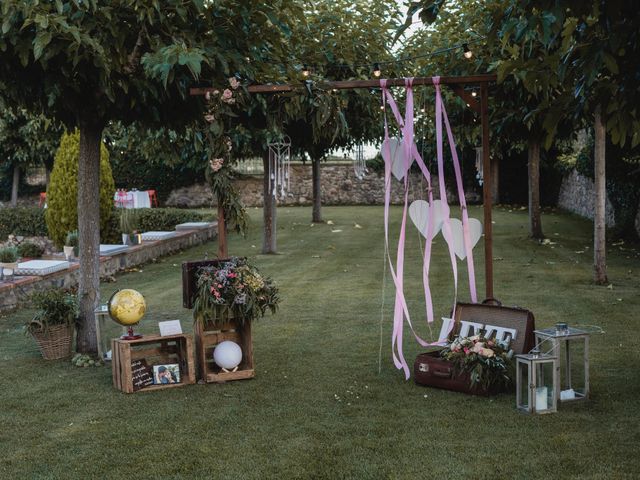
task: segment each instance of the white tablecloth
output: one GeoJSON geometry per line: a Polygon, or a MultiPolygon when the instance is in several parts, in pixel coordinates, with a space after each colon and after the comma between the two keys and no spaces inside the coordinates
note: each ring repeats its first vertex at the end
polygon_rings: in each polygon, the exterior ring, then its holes
{"type": "Polygon", "coordinates": [[[126,196],[127,201],[120,205],[121,201],[117,191],[114,196],[114,200],[116,205],[120,207],[129,208],[151,208],[151,204],[148,192],[146,191],[138,191],[134,190],[132,191],[126,191],[127,198],[126,196]]]}

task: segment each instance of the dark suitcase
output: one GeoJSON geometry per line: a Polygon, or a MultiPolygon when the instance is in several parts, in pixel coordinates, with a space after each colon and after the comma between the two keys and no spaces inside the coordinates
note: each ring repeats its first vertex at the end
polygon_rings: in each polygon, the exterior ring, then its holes
{"type": "MultiPolygon", "coordinates": [[[[471,336],[479,333],[487,327],[495,327],[516,331],[510,345],[515,354],[526,353],[533,348],[535,340],[533,331],[535,330],[533,313],[525,309],[514,307],[504,307],[497,301],[490,299],[478,304],[457,303],[454,318],[454,327],[448,338],[452,339],[464,329],[465,336],[471,336]]],[[[490,395],[498,392],[477,388],[471,389],[469,373],[463,372],[456,372],[451,362],[445,360],[440,357],[440,350],[419,354],[414,362],[414,379],[417,384],[477,395],[490,395]]]]}
{"type": "Polygon", "coordinates": [[[440,350],[419,354],[416,359],[414,365],[414,378],[416,383],[420,385],[434,387],[454,391],[476,395],[490,395],[496,393],[495,391],[488,391],[477,386],[472,389],[470,385],[471,383],[470,374],[466,372],[455,372],[452,363],[441,358],[440,355],[440,350]]]}

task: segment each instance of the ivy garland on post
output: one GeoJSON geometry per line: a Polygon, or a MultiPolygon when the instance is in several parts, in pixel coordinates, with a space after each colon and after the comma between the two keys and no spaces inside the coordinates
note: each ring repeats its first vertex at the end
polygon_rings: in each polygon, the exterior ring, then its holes
{"type": "Polygon", "coordinates": [[[219,210],[224,214],[224,223],[226,227],[244,235],[247,229],[247,215],[236,188],[232,182],[235,176],[231,163],[231,153],[233,149],[233,143],[228,133],[231,129],[232,119],[237,117],[233,110],[244,103],[239,80],[233,76],[229,80],[230,87],[222,91],[216,90],[206,93],[207,108],[204,118],[208,124],[204,134],[207,140],[205,147],[210,167],[206,169],[206,178],[218,203],[219,210]]]}

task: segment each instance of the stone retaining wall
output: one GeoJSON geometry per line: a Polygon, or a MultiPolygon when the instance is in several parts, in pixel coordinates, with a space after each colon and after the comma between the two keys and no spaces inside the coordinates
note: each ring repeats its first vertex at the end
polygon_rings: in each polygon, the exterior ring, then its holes
{"type": "MultiPolygon", "coordinates": [[[[593,180],[581,175],[574,169],[570,174],[566,175],[563,179],[559,195],[558,206],[564,209],[590,219],[594,219],[595,209],[595,186],[593,180]]],[[[608,197],[606,200],[606,224],[609,228],[615,226],[615,219],[613,207],[608,197]]]]}
{"type": "MultiPolygon", "coordinates": [[[[100,257],[100,278],[108,277],[127,268],[143,264],[164,256],[198,245],[208,242],[217,236],[217,224],[214,223],[210,228],[199,230],[178,231],[176,237],[129,247],[128,251],[116,255],[100,257]]],[[[11,282],[0,283],[0,312],[10,311],[22,305],[32,292],[50,287],[62,287],[66,288],[76,286],[79,279],[79,264],[74,262],[69,269],[42,277],[36,276],[18,277],[11,282]]]]}
{"type": "MultiPolygon", "coordinates": [[[[362,181],[356,178],[352,166],[348,164],[338,164],[322,163],[321,168],[321,192],[323,205],[367,205],[384,203],[384,173],[369,172],[362,181]]],[[[290,189],[287,198],[278,200],[279,205],[310,205],[312,201],[312,181],[311,164],[304,165],[292,165],[290,173],[290,189]]],[[[167,206],[195,208],[196,207],[212,207],[214,200],[208,185],[201,184],[173,190],[166,201],[167,206]]],[[[247,176],[235,181],[244,205],[251,207],[263,205],[263,176],[247,176]]],[[[417,199],[426,199],[426,186],[419,173],[411,173],[410,178],[410,201],[417,199]]],[[[391,203],[399,204],[404,201],[403,183],[392,178],[391,203]]],[[[467,199],[471,204],[480,201],[480,195],[473,191],[467,191],[467,199]]],[[[438,178],[433,176],[434,196],[438,198],[438,178]]],[[[449,202],[457,202],[457,196],[448,191],[449,202]]]]}

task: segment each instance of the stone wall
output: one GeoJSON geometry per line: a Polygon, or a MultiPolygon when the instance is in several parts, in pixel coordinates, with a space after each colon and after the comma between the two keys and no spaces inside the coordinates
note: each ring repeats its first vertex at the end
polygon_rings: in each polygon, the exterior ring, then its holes
{"type": "MultiPolygon", "coordinates": [[[[211,241],[217,236],[217,223],[214,222],[211,227],[199,230],[178,231],[175,237],[163,240],[151,242],[144,242],[140,245],[129,247],[128,251],[110,256],[100,257],[100,278],[107,278],[113,276],[116,272],[152,261],[158,258],[211,241]]],[[[69,269],[41,277],[37,276],[19,277],[9,282],[0,282],[0,313],[12,310],[26,302],[30,294],[41,289],[51,287],[60,287],[69,288],[77,285],[79,278],[79,264],[75,261],[69,269]]],[[[216,246],[212,244],[211,254],[215,253],[216,246]]]]}
{"type": "MultiPolygon", "coordinates": [[[[563,178],[558,201],[558,206],[564,209],[590,219],[594,219],[595,209],[595,186],[593,180],[579,174],[575,169],[563,178]]],[[[606,224],[609,228],[615,226],[615,219],[613,207],[608,197],[606,200],[606,224]]]]}
{"type": "MultiPolygon", "coordinates": [[[[352,165],[323,163],[321,167],[321,192],[323,205],[367,205],[384,203],[384,173],[369,172],[363,180],[356,179],[352,165]]],[[[290,173],[290,187],[288,195],[285,199],[278,199],[279,205],[310,205],[312,201],[312,181],[311,164],[304,165],[292,165],[290,173]]],[[[210,189],[207,185],[195,185],[173,190],[166,201],[167,206],[184,207],[209,207],[213,205],[213,199],[210,189]]],[[[263,206],[263,176],[247,176],[235,181],[243,203],[247,206],[263,206]]],[[[409,200],[426,199],[426,186],[420,174],[413,172],[410,176],[409,200]]],[[[398,205],[404,201],[403,183],[392,178],[391,202],[398,205]]],[[[473,204],[481,199],[479,193],[467,191],[467,200],[473,204]]],[[[431,181],[434,188],[434,196],[438,196],[438,180],[435,176],[431,181]]],[[[448,191],[449,202],[457,202],[457,196],[448,191]]]]}

